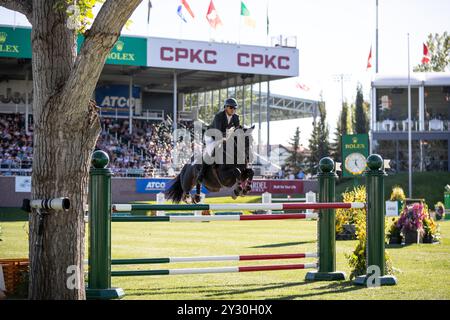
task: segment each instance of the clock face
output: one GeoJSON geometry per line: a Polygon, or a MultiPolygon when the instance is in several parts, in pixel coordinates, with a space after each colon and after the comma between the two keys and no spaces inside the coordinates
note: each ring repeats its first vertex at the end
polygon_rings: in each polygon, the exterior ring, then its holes
{"type": "Polygon", "coordinates": [[[363,154],[359,153],[351,153],[346,157],[345,162],[345,166],[346,170],[355,175],[357,175],[362,174],[366,167],[366,158],[363,154]]]}

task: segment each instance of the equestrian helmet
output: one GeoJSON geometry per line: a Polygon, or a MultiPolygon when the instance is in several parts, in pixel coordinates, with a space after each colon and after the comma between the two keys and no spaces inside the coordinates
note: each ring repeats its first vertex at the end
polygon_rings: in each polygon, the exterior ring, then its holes
{"type": "Polygon", "coordinates": [[[238,106],[238,104],[236,100],[237,99],[231,98],[227,98],[229,99],[226,99],[224,103],[224,107],[231,106],[235,108],[235,110],[238,106]]]}

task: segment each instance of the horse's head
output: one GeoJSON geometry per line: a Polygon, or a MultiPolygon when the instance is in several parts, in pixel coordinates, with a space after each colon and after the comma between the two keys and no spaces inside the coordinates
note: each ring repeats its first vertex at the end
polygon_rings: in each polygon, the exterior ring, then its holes
{"type": "Polygon", "coordinates": [[[226,140],[228,146],[232,139],[233,150],[234,152],[234,163],[240,164],[244,164],[242,162],[242,158],[246,164],[251,163],[253,160],[252,156],[253,156],[252,148],[253,142],[252,133],[255,127],[254,125],[251,127],[239,126],[235,128],[228,131],[226,140]]]}

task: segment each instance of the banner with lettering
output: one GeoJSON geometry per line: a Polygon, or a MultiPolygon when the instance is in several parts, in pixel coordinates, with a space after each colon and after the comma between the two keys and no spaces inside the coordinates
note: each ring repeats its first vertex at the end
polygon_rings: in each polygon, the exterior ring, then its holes
{"type": "MultiPolygon", "coordinates": [[[[142,66],[146,66],[147,62],[147,56],[146,52],[147,48],[147,39],[145,38],[122,36],[117,41],[112,49],[108,55],[106,60],[106,64],[127,65],[142,66]]],[[[85,38],[81,35],[79,35],[77,41],[79,51],[85,38]]]]}
{"type": "MultiPolygon", "coordinates": [[[[153,194],[157,193],[164,192],[169,188],[171,184],[173,179],[167,178],[152,178],[150,179],[137,179],[136,182],[136,192],[139,193],[149,193],[153,194]]],[[[201,191],[201,192],[205,194],[209,193],[207,189],[206,188],[202,186],[201,191]]]]}
{"type": "Polygon", "coordinates": [[[343,177],[356,177],[361,176],[366,169],[366,160],[368,156],[369,150],[369,141],[368,134],[354,134],[352,135],[343,135],[341,140],[342,148],[342,157],[343,161],[342,166],[342,171],[343,177]]]}
{"type": "Polygon", "coordinates": [[[298,76],[299,68],[299,50],[295,48],[279,47],[268,47],[225,43],[194,41],[189,40],[157,38],[149,37],[147,44],[147,52],[148,56],[147,61],[149,67],[200,70],[270,75],[293,76],[298,76]]]}
{"type": "Polygon", "coordinates": [[[304,182],[301,180],[277,180],[279,179],[270,180],[266,179],[262,180],[257,179],[252,181],[252,189],[251,194],[261,194],[267,192],[274,194],[284,194],[288,195],[293,194],[304,194],[304,182]]]}
{"type": "Polygon", "coordinates": [[[21,58],[31,58],[31,29],[29,28],[15,27],[17,28],[5,27],[0,27],[0,57],[21,58]]]}
{"type": "MultiPolygon", "coordinates": [[[[97,87],[95,91],[95,97],[97,105],[101,108],[102,115],[108,115],[129,116],[129,86],[125,85],[110,85],[106,86],[97,87]]],[[[131,105],[133,109],[134,113],[139,113],[141,109],[141,92],[140,87],[134,86],[132,88],[132,94],[131,105]]]]}

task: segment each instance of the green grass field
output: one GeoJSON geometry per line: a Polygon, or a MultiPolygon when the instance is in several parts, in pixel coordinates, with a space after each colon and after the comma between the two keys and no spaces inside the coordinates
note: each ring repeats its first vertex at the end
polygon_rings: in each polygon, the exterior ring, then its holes
{"type": "MultiPolygon", "coordinates": [[[[278,271],[192,275],[129,277],[112,278],[112,286],[124,288],[126,295],[123,299],[162,299],[166,300],[189,299],[256,299],[340,299],[344,300],[367,299],[413,299],[418,300],[450,299],[450,221],[439,222],[443,241],[439,244],[423,244],[392,248],[387,248],[394,265],[399,271],[395,274],[399,282],[397,286],[370,289],[352,285],[351,281],[319,282],[304,282],[306,270],[278,271]]],[[[312,252],[316,251],[316,222],[300,220],[272,221],[212,222],[194,223],[112,223],[112,258],[133,258],[208,255],[222,255],[312,252]]],[[[0,245],[0,258],[28,257],[28,244],[27,240],[28,222],[15,222],[0,222],[2,230],[0,245]]],[[[311,259],[251,262],[213,262],[166,264],[128,267],[114,266],[112,270],[125,269],[157,269],[272,264],[283,264],[309,262],[315,260],[311,259]]],[[[337,270],[350,273],[344,254],[351,252],[356,245],[356,241],[337,241],[337,270]]]]}

